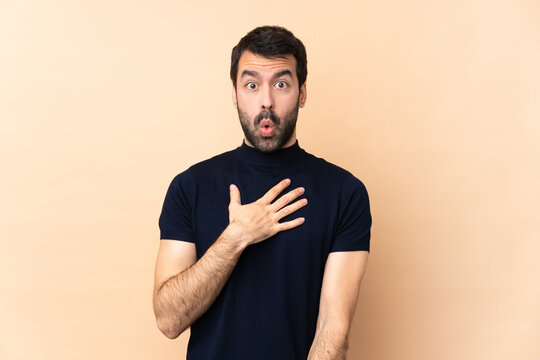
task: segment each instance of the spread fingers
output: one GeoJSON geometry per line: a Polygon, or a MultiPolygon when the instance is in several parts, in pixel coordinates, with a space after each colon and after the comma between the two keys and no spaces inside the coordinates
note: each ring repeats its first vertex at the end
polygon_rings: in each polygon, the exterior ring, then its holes
{"type": "Polygon", "coordinates": [[[257,201],[259,201],[265,204],[270,204],[285,188],[289,186],[290,182],[291,182],[290,179],[285,179],[281,181],[278,184],[273,187],[262,197],[257,201]]]}
{"type": "Polygon", "coordinates": [[[293,213],[299,209],[307,205],[308,200],[304,198],[297,201],[292,204],[289,205],[284,207],[280,210],[276,212],[276,215],[278,220],[283,218],[293,213]]]}
{"type": "Polygon", "coordinates": [[[305,219],[302,217],[296,219],[282,223],[279,223],[278,226],[278,232],[291,229],[296,227],[299,226],[304,223],[305,219]]]}
{"type": "Polygon", "coordinates": [[[289,192],[278,199],[272,204],[273,209],[277,212],[295,199],[302,195],[305,191],[304,188],[300,187],[289,192]]]}

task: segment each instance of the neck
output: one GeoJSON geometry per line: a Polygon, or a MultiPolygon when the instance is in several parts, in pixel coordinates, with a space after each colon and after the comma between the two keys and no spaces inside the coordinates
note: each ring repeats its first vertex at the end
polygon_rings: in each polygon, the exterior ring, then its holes
{"type": "Polygon", "coordinates": [[[266,153],[260,151],[255,148],[244,139],[243,145],[235,150],[242,160],[252,164],[267,167],[272,167],[286,165],[296,161],[303,157],[306,152],[300,148],[296,139],[293,144],[289,146],[285,146],[272,152],[266,153]]]}

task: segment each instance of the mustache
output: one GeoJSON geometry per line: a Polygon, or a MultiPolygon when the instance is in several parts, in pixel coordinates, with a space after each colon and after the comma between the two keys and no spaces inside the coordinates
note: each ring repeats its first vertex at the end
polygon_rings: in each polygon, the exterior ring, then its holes
{"type": "Polygon", "coordinates": [[[275,125],[279,125],[280,121],[280,117],[272,110],[265,110],[267,109],[263,110],[255,117],[254,122],[255,126],[259,125],[263,119],[270,119],[275,125]]]}

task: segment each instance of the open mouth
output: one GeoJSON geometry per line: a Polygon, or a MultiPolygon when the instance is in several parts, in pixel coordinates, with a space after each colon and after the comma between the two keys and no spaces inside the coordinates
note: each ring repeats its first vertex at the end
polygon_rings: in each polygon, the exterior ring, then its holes
{"type": "Polygon", "coordinates": [[[272,121],[270,120],[264,119],[266,120],[261,121],[259,130],[260,134],[264,137],[268,137],[272,136],[274,128],[274,125],[272,121]]]}

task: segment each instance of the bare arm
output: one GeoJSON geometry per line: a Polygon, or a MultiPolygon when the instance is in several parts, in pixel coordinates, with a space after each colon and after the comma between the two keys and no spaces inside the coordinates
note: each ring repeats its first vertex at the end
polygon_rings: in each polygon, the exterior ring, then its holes
{"type": "MultiPolygon", "coordinates": [[[[245,246],[231,237],[226,229],[200,260],[194,263],[186,269],[174,275],[154,288],[154,309],[158,326],[165,335],[172,339],[177,337],[199,317],[204,313],[215,300],[231,273],[239,257],[245,246]]],[[[164,245],[164,252],[170,246],[164,245]]]]}
{"type": "Polygon", "coordinates": [[[357,301],[360,285],[367,263],[368,251],[353,251],[351,252],[334,252],[328,256],[323,279],[317,328],[313,343],[308,356],[308,360],[345,360],[348,347],[348,335],[357,301]]]}
{"type": "Polygon", "coordinates": [[[231,201],[229,205],[229,225],[215,242],[197,262],[194,245],[184,242],[170,243],[174,240],[162,240],[156,266],[154,293],[154,310],[158,327],[170,339],[176,338],[211,306],[227,281],[242,252],[248,245],[262,241],[282,231],[301,225],[305,219],[299,218],[280,224],[279,220],[306,205],[307,201],[303,199],[287,205],[303,193],[303,189],[298,188],[284,195],[273,203],[271,202],[290,184],[290,180],[284,180],[268,191],[262,198],[251,204],[241,205],[240,193],[236,186],[231,186],[231,201]]]}

